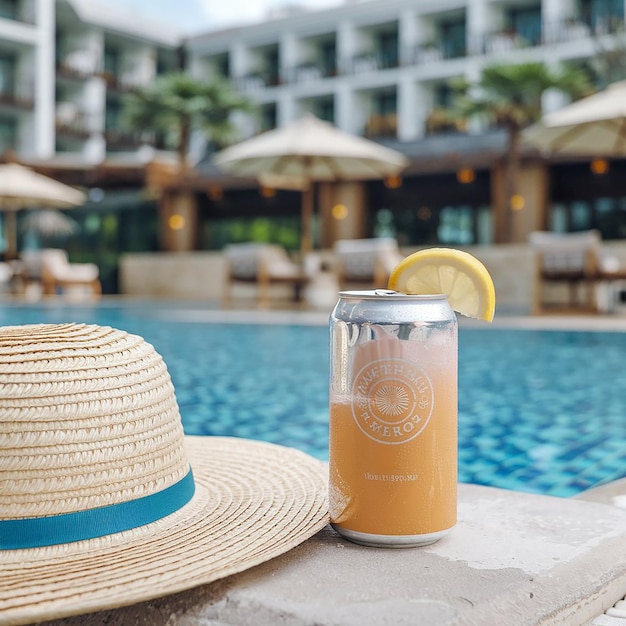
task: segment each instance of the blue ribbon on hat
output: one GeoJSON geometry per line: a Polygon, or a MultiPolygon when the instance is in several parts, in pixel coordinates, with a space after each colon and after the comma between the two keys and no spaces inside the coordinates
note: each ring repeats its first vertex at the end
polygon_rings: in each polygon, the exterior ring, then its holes
{"type": "Polygon", "coordinates": [[[136,528],[163,518],[181,508],[190,501],[196,489],[191,468],[188,473],[179,481],[161,491],[133,500],[97,508],[46,517],[4,520],[0,520],[0,550],[33,548],[87,540],[136,528]]]}

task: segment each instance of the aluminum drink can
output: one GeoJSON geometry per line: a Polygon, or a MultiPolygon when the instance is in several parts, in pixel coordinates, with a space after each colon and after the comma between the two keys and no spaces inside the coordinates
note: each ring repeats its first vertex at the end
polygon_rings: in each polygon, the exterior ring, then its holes
{"type": "Polygon", "coordinates": [[[330,426],[329,430],[330,506],[331,525],[344,537],[360,544],[385,547],[409,547],[432,544],[448,533],[457,522],[457,379],[458,341],[457,321],[445,295],[407,295],[385,290],[340,292],[338,301],[330,317],[330,426]]]}

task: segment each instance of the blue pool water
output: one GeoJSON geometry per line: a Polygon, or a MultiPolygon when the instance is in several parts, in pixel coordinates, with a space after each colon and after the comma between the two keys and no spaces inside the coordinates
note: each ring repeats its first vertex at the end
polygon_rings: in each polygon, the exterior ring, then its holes
{"type": "MultiPolygon", "coordinates": [[[[459,335],[459,477],[460,481],[567,497],[595,485],[626,476],[626,378],[622,373],[626,351],[626,333],[478,329],[461,327],[459,335]]],[[[327,460],[328,428],[328,332],[325,326],[221,324],[188,321],[179,311],[154,305],[71,307],[52,304],[37,306],[4,305],[0,310],[0,325],[75,321],[110,325],[145,337],[164,357],[174,383],[185,429],[188,434],[240,436],[271,441],[295,447],[327,460]]]]}

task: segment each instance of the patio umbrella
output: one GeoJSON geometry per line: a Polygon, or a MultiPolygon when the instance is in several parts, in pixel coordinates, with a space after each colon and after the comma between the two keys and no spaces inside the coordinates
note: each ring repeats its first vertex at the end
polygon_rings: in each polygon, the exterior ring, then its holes
{"type": "Polygon", "coordinates": [[[16,257],[16,212],[24,208],[41,206],[55,208],[65,208],[79,205],[86,201],[86,196],[82,192],[48,177],[44,176],[25,166],[16,163],[0,164],[0,209],[6,213],[5,231],[7,242],[6,254],[8,258],[16,257]]]}
{"type": "Polygon", "coordinates": [[[578,154],[584,156],[626,157],[626,81],[620,81],[610,85],[607,89],[573,103],[544,116],[540,122],[526,130],[524,137],[527,142],[545,151],[556,153],[578,154]]]}
{"type": "Polygon", "coordinates": [[[35,234],[44,242],[51,240],[69,236],[75,233],[78,229],[78,222],[71,217],[55,209],[44,209],[40,210],[28,211],[19,224],[21,233],[31,233],[35,234]]]}
{"type": "Polygon", "coordinates": [[[398,174],[408,165],[408,161],[403,154],[366,139],[342,131],[308,113],[298,120],[239,143],[223,150],[214,157],[217,166],[234,175],[257,178],[262,185],[282,189],[302,190],[302,229],[301,249],[304,254],[311,249],[311,221],[313,210],[313,183],[328,181],[350,181],[376,179],[398,174]]]}

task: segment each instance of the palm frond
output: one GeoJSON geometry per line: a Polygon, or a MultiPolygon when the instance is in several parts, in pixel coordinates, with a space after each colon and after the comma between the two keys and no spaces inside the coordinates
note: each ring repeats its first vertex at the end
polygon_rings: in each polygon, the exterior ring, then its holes
{"type": "Polygon", "coordinates": [[[167,135],[178,134],[178,146],[188,145],[188,134],[194,128],[201,129],[209,140],[217,144],[234,139],[234,129],[230,121],[232,114],[237,111],[248,112],[253,111],[253,105],[247,98],[236,92],[230,83],[224,79],[216,78],[209,81],[200,81],[184,72],[173,72],[157,78],[151,86],[140,89],[124,98],[123,123],[130,129],[156,130],[167,135]]]}

